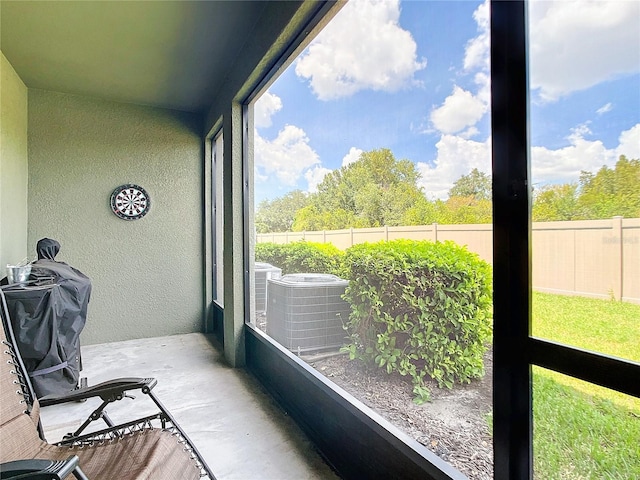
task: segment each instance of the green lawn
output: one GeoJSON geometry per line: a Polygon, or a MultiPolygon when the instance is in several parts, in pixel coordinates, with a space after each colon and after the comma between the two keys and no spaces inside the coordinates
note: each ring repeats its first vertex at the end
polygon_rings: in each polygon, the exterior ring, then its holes
{"type": "MultiPolygon", "coordinates": [[[[533,396],[534,408],[534,458],[535,478],[542,480],[623,479],[640,478],[640,399],[616,392],[534,366],[533,396]]],[[[535,292],[533,298],[533,335],[619,357],[640,361],[640,306],[619,302],[544,294],[535,292]]]]}
{"type": "MultiPolygon", "coordinates": [[[[534,291],[532,306],[533,314],[532,335],[578,347],[640,362],[640,305],[607,300],[546,294],[534,291]]],[[[588,394],[606,398],[619,405],[631,409],[640,415],[640,399],[626,395],[562,375],[540,369],[541,374],[588,394]]]]}
{"type": "Polygon", "coordinates": [[[545,338],[583,348],[633,360],[640,363],[640,305],[616,301],[546,294],[533,292],[533,313],[532,332],[534,336],[545,338]]]}
{"type": "Polygon", "coordinates": [[[640,417],[629,410],[601,397],[585,394],[562,384],[534,369],[534,466],[535,478],[540,480],[571,479],[616,479],[624,480],[640,478],[640,417]]]}

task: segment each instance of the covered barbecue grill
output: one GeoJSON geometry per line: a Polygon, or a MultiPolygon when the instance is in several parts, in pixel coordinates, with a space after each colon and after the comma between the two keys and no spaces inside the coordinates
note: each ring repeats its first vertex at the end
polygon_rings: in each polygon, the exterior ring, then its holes
{"type": "Polygon", "coordinates": [[[55,256],[61,247],[57,241],[44,238],[37,243],[38,260],[33,263],[29,281],[24,284],[15,284],[2,287],[5,294],[12,326],[21,354],[35,391],[38,397],[54,393],[64,393],[77,387],[80,379],[81,362],[80,353],[80,334],[86,323],[88,305],[91,292],[91,280],[78,270],[63,262],[55,262],[55,256]]]}

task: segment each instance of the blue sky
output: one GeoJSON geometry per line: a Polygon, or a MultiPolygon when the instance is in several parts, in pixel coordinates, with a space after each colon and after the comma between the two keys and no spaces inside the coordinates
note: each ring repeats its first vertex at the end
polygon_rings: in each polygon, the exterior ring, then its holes
{"type": "MultiPolygon", "coordinates": [[[[255,202],[278,197],[296,188],[312,193],[325,174],[358,158],[359,152],[388,147],[397,158],[412,160],[421,174],[420,184],[429,198],[444,198],[454,181],[474,168],[490,173],[489,20],[488,2],[471,1],[441,1],[351,0],[255,103],[255,202]]],[[[581,170],[596,171],[603,165],[613,165],[620,154],[640,159],[640,2],[631,0],[562,2],[534,1],[530,3],[530,61],[532,170],[534,185],[577,181],[581,170]]]]}

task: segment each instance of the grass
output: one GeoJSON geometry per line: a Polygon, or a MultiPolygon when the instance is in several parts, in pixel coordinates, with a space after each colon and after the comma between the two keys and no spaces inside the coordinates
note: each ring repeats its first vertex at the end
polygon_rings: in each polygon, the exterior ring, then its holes
{"type": "MultiPolygon", "coordinates": [[[[546,294],[533,292],[533,308],[532,335],[578,347],[640,362],[640,305],[607,300],[546,294]]],[[[627,408],[640,415],[640,399],[549,371],[539,370],[541,374],[589,395],[605,398],[620,406],[627,408]]]]}
{"type": "MultiPolygon", "coordinates": [[[[626,395],[534,366],[533,394],[534,410],[534,458],[535,478],[544,480],[621,479],[640,478],[640,399],[626,395]]],[[[635,361],[640,361],[640,306],[620,302],[536,293],[533,297],[533,335],[635,361]]]]}
{"type": "Polygon", "coordinates": [[[596,396],[585,394],[562,384],[534,369],[534,470],[536,479],[552,480],[557,479],[597,479],[626,480],[640,477],[640,418],[629,410],[615,404],[609,400],[596,396]]]}
{"type": "Polygon", "coordinates": [[[640,362],[640,305],[617,301],[547,294],[534,292],[533,297],[533,315],[532,332],[534,336],[545,338],[583,348],[640,362]]]}

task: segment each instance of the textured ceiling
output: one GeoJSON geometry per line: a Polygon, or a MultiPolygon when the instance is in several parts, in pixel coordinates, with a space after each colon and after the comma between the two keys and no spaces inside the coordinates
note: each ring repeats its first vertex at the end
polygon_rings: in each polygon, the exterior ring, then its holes
{"type": "Polygon", "coordinates": [[[145,1],[123,2],[1,1],[0,6],[0,49],[28,87],[97,97],[118,101],[189,111],[203,111],[211,104],[213,95],[222,84],[229,68],[237,59],[237,54],[253,30],[266,3],[261,1],[145,1]]]}

